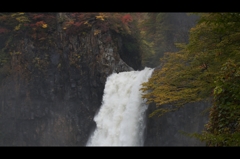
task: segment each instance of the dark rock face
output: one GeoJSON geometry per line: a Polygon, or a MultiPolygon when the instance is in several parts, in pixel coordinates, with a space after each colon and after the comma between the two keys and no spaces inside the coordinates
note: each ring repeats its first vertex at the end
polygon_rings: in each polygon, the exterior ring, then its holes
{"type": "MultiPolygon", "coordinates": [[[[11,56],[11,75],[3,80],[0,87],[0,145],[7,146],[85,146],[88,139],[95,126],[93,118],[100,107],[106,79],[111,73],[141,69],[141,58],[137,49],[133,38],[127,36],[123,37],[110,31],[103,32],[96,35],[94,34],[96,29],[94,25],[84,34],[68,35],[65,33],[60,24],[57,27],[50,36],[49,41],[34,41],[29,38],[24,36],[17,41],[17,51],[22,53],[11,56]]],[[[206,104],[200,103],[198,104],[190,105],[178,111],[159,118],[150,118],[147,122],[145,146],[159,146],[202,145],[194,139],[190,139],[177,132],[180,130],[190,132],[198,132],[203,130],[203,125],[207,122],[207,117],[198,114],[206,108],[206,104]]],[[[148,111],[153,111],[154,106],[150,105],[148,111]]],[[[0,48],[2,43],[6,39],[0,39],[0,48]]]]}
{"type": "Polygon", "coordinates": [[[56,145],[60,146],[75,145],[84,146],[87,142],[89,136],[95,127],[95,123],[93,117],[101,105],[102,96],[106,79],[111,73],[116,72],[128,71],[141,68],[141,60],[140,55],[135,54],[131,56],[131,52],[124,52],[121,36],[113,33],[109,31],[95,35],[94,33],[95,27],[94,26],[84,35],[67,35],[60,29],[56,30],[51,41],[47,43],[36,42],[32,41],[28,38],[23,38],[19,43],[18,49],[22,54],[14,56],[11,58],[12,75],[5,79],[2,84],[0,91],[0,145],[21,146],[40,146],[56,145]],[[129,58],[127,65],[120,56],[129,58]]]}
{"type": "MultiPolygon", "coordinates": [[[[175,112],[171,112],[164,115],[160,117],[156,117],[148,118],[147,120],[146,135],[145,142],[144,146],[205,146],[205,143],[201,142],[195,138],[191,138],[183,134],[182,132],[189,133],[199,133],[204,130],[204,126],[208,120],[208,115],[207,110],[210,106],[210,104],[206,102],[199,102],[195,103],[188,104],[182,108],[175,112]]],[[[148,110],[147,115],[152,112],[155,108],[154,104],[150,104],[148,110]]]]}

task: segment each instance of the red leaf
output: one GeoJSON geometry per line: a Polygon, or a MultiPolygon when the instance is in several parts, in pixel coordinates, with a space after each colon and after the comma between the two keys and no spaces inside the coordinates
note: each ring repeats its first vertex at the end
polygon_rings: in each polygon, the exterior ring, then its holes
{"type": "Polygon", "coordinates": [[[130,22],[132,22],[133,19],[132,18],[130,14],[127,14],[123,16],[122,19],[121,19],[124,24],[126,24],[130,22]]]}

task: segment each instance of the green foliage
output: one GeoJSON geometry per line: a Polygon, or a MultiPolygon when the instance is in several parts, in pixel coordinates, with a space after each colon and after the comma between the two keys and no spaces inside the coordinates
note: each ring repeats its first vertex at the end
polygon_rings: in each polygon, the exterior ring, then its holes
{"type": "Polygon", "coordinates": [[[226,134],[220,133],[216,135],[217,134],[213,134],[206,132],[208,131],[204,131],[200,134],[196,133],[187,134],[189,133],[184,133],[186,136],[199,139],[200,141],[208,143],[207,144],[207,146],[217,146],[221,147],[225,146],[240,146],[240,134],[239,132],[235,132],[231,134],[226,134]]]}
{"type": "Polygon", "coordinates": [[[148,13],[146,19],[142,21],[139,28],[141,29],[142,36],[143,40],[142,45],[143,45],[143,65],[150,67],[155,67],[159,65],[160,63],[159,59],[163,56],[165,52],[169,52],[178,51],[178,47],[176,47],[175,43],[187,43],[188,41],[188,32],[191,27],[195,25],[196,17],[197,16],[191,15],[187,15],[187,13],[148,13]],[[152,45],[145,46],[146,42],[152,45]]]}
{"type": "Polygon", "coordinates": [[[165,53],[164,57],[161,59],[162,65],[161,69],[156,69],[149,82],[143,84],[142,91],[151,90],[150,92],[143,95],[143,98],[147,98],[148,102],[154,102],[160,108],[153,112],[152,115],[156,115],[163,112],[161,106],[167,104],[171,106],[164,111],[166,112],[173,111],[187,103],[209,99],[213,99],[213,105],[210,111],[210,120],[206,126],[206,130],[201,134],[192,135],[204,141],[210,146],[239,146],[240,144],[239,140],[240,100],[240,52],[239,48],[240,36],[240,13],[202,13],[199,23],[191,29],[189,43],[181,46],[181,50],[175,53],[165,53]]]}
{"type": "Polygon", "coordinates": [[[207,143],[212,146],[239,146],[240,144],[240,106],[240,78],[240,62],[237,63],[233,60],[228,60],[222,66],[217,77],[215,82],[216,86],[214,90],[214,105],[210,113],[210,122],[206,125],[207,131],[203,135],[211,135],[219,137],[220,136],[222,140],[216,141],[212,141],[212,138],[206,139],[207,143]],[[229,140],[234,137],[235,137],[236,135],[235,141],[229,140]]]}

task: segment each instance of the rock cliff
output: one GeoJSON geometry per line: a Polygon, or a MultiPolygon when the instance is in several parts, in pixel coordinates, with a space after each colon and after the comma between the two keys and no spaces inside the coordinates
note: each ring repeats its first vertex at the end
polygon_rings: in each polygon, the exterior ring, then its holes
{"type": "MultiPolygon", "coordinates": [[[[76,34],[68,35],[62,28],[60,22],[55,29],[48,35],[48,41],[44,40],[33,40],[27,36],[23,36],[16,40],[16,51],[11,54],[11,63],[9,67],[11,74],[2,81],[0,92],[0,145],[21,146],[40,146],[56,145],[60,146],[75,145],[81,146],[85,145],[91,132],[95,127],[93,117],[101,105],[102,97],[105,83],[107,76],[114,72],[128,71],[141,68],[141,58],[137,50],[130,51],[126,49],[125,42],[130,41],[135,42],[131,36],[122,36],[110,30],[96,34],[97,27],[93,24],[92,27],[81,34],[76,34]]],[[[59,19],[64,15],[59,14],[59,19]]]]}
{"type": "MultiPolygon", "coordinates": [[[[67,15],[63,13],[57,13],[56,25],[47,31],[45,36],[39,38],[40,32],[32,37],[23,32],[18,36],[13,36],[14,41],[9,48],[10,55],[9,64],[0,67],[0,145],[7,146],[82,146],[86,145],[88,139],[95,126],[93,119],[101,104],[106,79],[112,72],[118,72],[142,69],[141,62],[141,57],[137,40],[130,35],[122,35],[110,29],[100,30],[98,25],[91,20],[92,26],[80,32],[70,34],[64,28],[64,24],[63,19],[67,19],[67,15]]],[[[206,116],[202,116],[198,114],[205,109],[207,104],[199,104],[191,105],[174,113],[170,113],[160,118],[155,117],[148,119],[146,130],[146,135],[145,146],[151,146],[201,145],[203,144],[181,135],[178,131],[194,132],[198,132],[202,130],[204,125],[207,120],[206,116]]],[[[9,39],[1,36],[0,41],[0,48],[3,48],[5,42],[9,39]]],[[[155,109],[154,105],[150,105],[147,114],[155,109]]]]}
{"type": "MultiPolygon", "coordinates": [[[[203,101],[202,102],[190,103],[186,105],[178,110],[174,112],[168,113],[160,117],[155,116],[147,119],[146,133],[144,146],[205,146],[205,143],[200,141],[195,138],[191,138],[184,133],[190,134],[193,133],[200,133],[204,130],[204,126],[208,120],[208,111],[210,106],[211,106],[209,102],[203,101]]],[[[154,104],[150,104],[148,110],[147,115],[154,111],[156,106],[154,104]]]]}

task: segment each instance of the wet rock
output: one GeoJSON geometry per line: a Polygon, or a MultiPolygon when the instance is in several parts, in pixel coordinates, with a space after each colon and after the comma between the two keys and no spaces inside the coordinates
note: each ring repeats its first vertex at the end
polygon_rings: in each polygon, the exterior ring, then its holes
{"type": "MultiPolygon", "coordinates": [[[[202,102],[190,103],[176,111],[164,115],[160,117],[155,116],[151,118],[147,118],[146,137],[144,146],[205,146],[205,143],[200,141],[195,138],[191,138],[183,134],[182,132],[189,133],[200,133],[204,130],[204,126],[208,120],[208,114],[206,110],[211,106],[209,102],[201,101],[202,102]]],[[[151,104],[148,109],[147,116],[155,109],[155,105],[151,104]]]]}
{"type": "Polygon", "coordinates": [[[23,50],[18,50],[24,53],[25,58],[29,61],[27,68],[31,70],[31,73],[22,71],[24,72],[18,74],[19,79],[14,76],[9,76],[3,88],[0,89],[0,100],[5,102],[0,102],[1,113],[0,118],[0,129],[1,133],[0,140],[0,145],[8,145],[13,146],[17,145],[36,146],[69,145],[74,146],[78,145],[83,146],[87,143],[88,137],[96,126],[93,120],[94,116],[101,105],[104,87],[107,77],[115,72],[129,71],[135,69],[141,69],[141,64],[140,55],[134,54],[124,51],[121,37],[110,31],[105,32],[104,35],[95,36],[93,32],[95,28],[94,24],[85,36],[79,35],[69,35],[63,34],[59,26],[55,31],[52,44],[46,43],[40,45],[39,42],[26,38],[24,43],[21,43],[23,50]],[[46,62],[37,67],[31,62],[36,56],[40,59],[44,59],[45,54],[49,57],[41,62],[46,62]],[[122,59],[128,57],[127,63],[122,59]],[[111,40],[104,44],[107,38],[111,40]],[[137,56],[137,61],[131,56],[137,56]],[[46,47],[45,51],[42,47],[46,47]]]}

